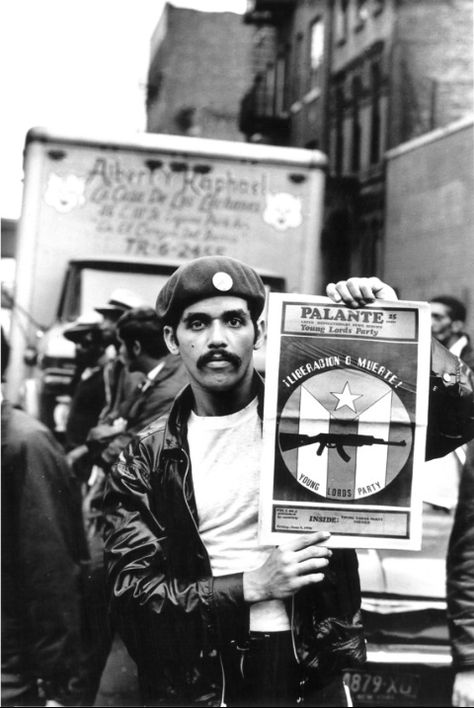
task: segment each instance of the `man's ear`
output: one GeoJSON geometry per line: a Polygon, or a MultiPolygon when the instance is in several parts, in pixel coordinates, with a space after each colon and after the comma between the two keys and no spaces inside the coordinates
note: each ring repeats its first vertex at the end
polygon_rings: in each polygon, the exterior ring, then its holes
{"type": "Polygon", "coordinates": [[[142,347],[141,343],[137,340],[133,340],[132,347],[132,352],[135,358],[138,358],[142,352],[142,347]]]}
{"type": "Polygon", "coordinates": [[[253,346],[254,350],[260,349],[265,340],[265,323],[263,319],[262,319],[257,322],[256,327],[256,334],[255,341],[253,346]]]}
{"type": "Polygon", "coordinates": [[[170,325],[165,325],[163,329],[163,337],[166,345],[168,349],[171,353],[175,355],[179,354],[179,345],[175,335],[174,329],[170,325]]]}
{"type": "Polygon", "coordinates": [[[453,333],[458,334],[463,331],[464,327],[464,322],[460,320],[453,320],[451,324],[451,329],[453,333]]]}

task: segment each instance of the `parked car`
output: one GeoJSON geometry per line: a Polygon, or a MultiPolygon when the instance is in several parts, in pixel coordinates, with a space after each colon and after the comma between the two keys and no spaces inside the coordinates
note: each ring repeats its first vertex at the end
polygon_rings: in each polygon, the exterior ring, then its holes
{"type": "Polygon", "coordinates": [[[414,706],[450,706],[453,675],[451,664],[450,645],[446,617],[445,568],[447,545],[453,521],[453,512],[424,503],[422,550],[417,552],[386,550],[358,550],[363,598],[362,606],[368,644],[368,663],[359,669],[346,671],[345,675],[355,706],[391,706],[395,707],[414,706]]]}

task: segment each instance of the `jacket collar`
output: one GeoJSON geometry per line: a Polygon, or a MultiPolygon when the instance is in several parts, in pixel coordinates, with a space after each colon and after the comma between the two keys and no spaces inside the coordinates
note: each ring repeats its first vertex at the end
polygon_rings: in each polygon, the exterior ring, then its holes
{"type": "Polygon", "coordinates": [[[150,389],[155,387],[158,383],[162,383],[166,379],[173,375],[182,365],[181,358],[174,355],[170,354],[163,358],[157,366],[150,372],[147,375],[143,382],[138,386],[138,390],[143,393],[150,389]],[[153,377],[149,377],[151,373],[153,377]]]}
{"type": "MultiPolygon", "coordinates": [[[[192,389],[189,383],[176,397],[168,417],[163,444],[164,451],[183,447],[187,449],[187,423],[194,401],[192,389]]],[[[254,382],[258,400],[258,413],[261,420],[263,420],[263,409],[264,381],[258,372],[254,371],[254,382]]]]}

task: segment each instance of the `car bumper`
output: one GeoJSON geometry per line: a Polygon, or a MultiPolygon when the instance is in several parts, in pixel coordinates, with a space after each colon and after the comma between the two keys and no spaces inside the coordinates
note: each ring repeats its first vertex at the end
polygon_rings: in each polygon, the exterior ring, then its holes
{"type": "Polygon", "coordinates": [[[375,645],[368,644],[367,663],[361,668],[347,670],[344,675],[346,683],[350,689],[354,706],[391,706],[395,707],[414,706],[446,706],[451,704],[451,697],[453,678],[452,664],[449,646],[412,646],[395,644],[375,645]]]}

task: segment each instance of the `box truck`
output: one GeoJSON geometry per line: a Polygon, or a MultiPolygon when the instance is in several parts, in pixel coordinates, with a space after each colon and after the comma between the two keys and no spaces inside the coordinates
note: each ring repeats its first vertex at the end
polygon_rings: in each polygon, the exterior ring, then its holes
{"type": "Polygon", "coordinates": [[[155,134],[140,134],[129,139],[72,135],[34,127],[26,136],[24,159],[24,189],[16,252],[16,278],[10,331],[11,357],[7,381],[7,394],[14,401],[22,400],[26,408],[51,424],[51,401],[62,393],[74,371],[74,347],[61,335],[65,326],[86,311],[106,302],[114,288],[127,287],[152,306],[164,281],[181,262],[200,256],[219,254],[240,258],[258,269],[270,289],[312,293],[321,291],[321,279],[319,251],[326,158],[320,151],[155,134]]]}

